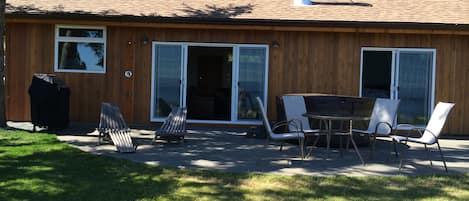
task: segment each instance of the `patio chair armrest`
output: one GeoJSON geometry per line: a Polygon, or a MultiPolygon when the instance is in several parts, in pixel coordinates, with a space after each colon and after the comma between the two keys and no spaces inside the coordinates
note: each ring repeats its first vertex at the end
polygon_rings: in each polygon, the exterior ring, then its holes
{"type": "Polygon", "coordinates": [[[414,125],[410,124],[399,124],[393,129],[398,130],[406,130],[415,131],[419,131],[419,133],[422,131],[428,130],[427,129],[422,127],[418,127],[414,125]],[[411,129],[400,129],[400,127],[402,127],[405,126],[409,128],[411,129]]]}
{"type": "Polygon", "coordinates": [[[375,129],[375,133],[376,135],[378,131],[378,127],[379,129],[380,125],[384,125],[388,127],[390,130],[391,131],[387,134],[392,133],[393,129],[392,125],[387,122],[378,122],[376,125],[375,129]]]}
{"type": "Polygon", "coordinates": [[[297,119],[292,119],[289,121],[288,122],[289,127],[291,125],[293,125],[293,127],[296,127],[295,131],[299,131],[303,132],[304,130],[303,131],[303,126],[301,120],[297,119]]]}
{"type": "MultiPolygon", "coordinates": [[[[275,123],[272,127],[272,131],[274,131],[279,128],[283,126],[289,126],[291,125],[297,129],[294,130],[299,131],[303,131],[301,130],[303,129],[299,130],[298,121],[295,121],[295,119],[288,121],[282,121],[275,123]]],[[[300,122],[299,122],[300,124],[302,123],[300,122]]]]}
{"type": "MultiPolygon", "coordinates": [[[[431,134],[436,140],[437,138],[437,136],[431,131],[425,128],[417,127],[415,125],[409,124],[400,124],[396,126],[396,130],[399,130],[399,126],[406,126],[410,127],[409,131],[417,131],[421,138],[423,136],[424,132],[427,132],[431,134]]],[[[405,137],[406,137],[406,141],[407,143],[410,133],[408,132],[405,137]]]]}
{"type": "Polygon", "coordinates": [[[423,136],[424,132],[428,132],[429,133],[436,139],[438,138],[433,132],[425,128],[423,129],[416,129],[419,133],[421,137],[423,136]]]}
{"type": "MultiPolygon", "coordinates": [[[[399,130],[399,126],[400,127],[406,126],[412,129],[409,130],[414,130],[414,128],[415,126],[411,124],[398,124],[397,126],[396,124],[395,130],[399,130]]],[[[405,137],[405,144],[407,144],[409,136],[409,132],[408,131],[404,137],[405,137]]]]}
{"type": "Polygon", "coordinates": [[[398,124],[397,126],[396,124],[395,130],[399,130],[399,127],[403,127],[404,126],[412,128],[410,130],[418,129],[415,125],[409,124],[398,124]]]}
{"type": "Polygon", "coordinates": [[[279,128],[280,127],[289,125],[288,124],[288,122],[286,121],[281,121],[274,123],[272,126],[272,131],[273,131],[279,128]]]}

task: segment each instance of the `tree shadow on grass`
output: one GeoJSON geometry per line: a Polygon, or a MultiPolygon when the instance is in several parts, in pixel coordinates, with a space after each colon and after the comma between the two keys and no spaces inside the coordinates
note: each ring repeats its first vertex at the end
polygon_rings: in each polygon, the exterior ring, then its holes
{"type": "Polygon", "coordinates": [[[298,200],[309,197],[313,197],[319,200],[337,199],[338,200],[409,200],[432,199],[443,198],[441,199],[457,200],[458,198],[443,189],[449,187],[458,188],[458,191],[464,191],[468,186],[467,180],[469,179],[467,175],[463,175],[462,178],[444,176],[436,176],[430,179],[427,177],[409,177],[405,176],[391,177],[329,177],[320,179],[313,177],[296,177],[297,182],[309,187],[309,191],[299,188],[291,188],[294,190],[282,191],[271,189],[266,189],[260,194],[264,194],[266,200],[280,200],[287,197],[291,200],[298,200]]]}
{"type": "MultiPolygon", "coordinates": [[[[233,196],[241,197],[242,193],[233,188],[215,183],[193,182],[184,182],[181,175],[212,179],[209,173],[202,171],[195,171],[188,175],[181,170],[157,168],[131,162],[121,159],[114,159],[109,157],[92,155],[68,147],[64,149],[34,153],[30,155],[19,157],[0,157],[0,164],[0,200],[120,200],[155,199],[160,197],[172,200],[192,200],[196,198],[207,196],[219,200],[231,200],[233,196]],[[192,189],[192,194],[181,194],[175,193],[181,188],[192,189]],[[199,188],[210,188],[210,193],[196,190],[199,188]]],[[[241,177],[235,177],[235,184],[241,177]]],[[[219,181],[223,183],[233,181],[219,181]]]]}

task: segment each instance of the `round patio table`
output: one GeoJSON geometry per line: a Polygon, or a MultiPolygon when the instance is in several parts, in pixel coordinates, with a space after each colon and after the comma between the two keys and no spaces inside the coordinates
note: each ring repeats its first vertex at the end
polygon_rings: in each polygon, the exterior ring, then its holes
{"type": "Polygon", "coordinates": [[[344,134],[349,136],[355,151],[363,165],[365,165],[365,163],[359,151],[354,139],[353,138],[353,134],[352,130],[353,126],[353,121],[371,120],[370,119],[370,117],[362,116],[345,115],[333,114],[320,114],[308,112],[302,115],[304,116],[313,119],[315,119],[327,122],[326,142],[327,146],[327,153],[329,153],[331,137],[333,135],[332,122],[333,121],[349,121],[349,128],[347,132],[340,132],[340,134],[344,134]]]}

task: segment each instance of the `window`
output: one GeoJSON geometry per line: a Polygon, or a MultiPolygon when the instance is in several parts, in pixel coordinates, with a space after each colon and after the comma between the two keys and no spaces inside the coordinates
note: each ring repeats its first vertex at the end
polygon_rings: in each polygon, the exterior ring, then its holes
{"type": "Polygon", "coordinates": [[[106,55],[106,31],[105,27],[67,26],[60,25],[56,26],[55,41],[55,72],[67,72],[90,73],[105,73],[106,55]]]}

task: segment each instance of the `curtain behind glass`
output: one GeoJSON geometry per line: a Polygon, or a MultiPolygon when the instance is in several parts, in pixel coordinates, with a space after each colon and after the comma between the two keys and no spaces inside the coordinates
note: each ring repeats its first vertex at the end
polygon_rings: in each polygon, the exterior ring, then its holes
{"type": "Polygon", "coordinates": [[[180,106],[180,87],[182,59],[182,52],[181,54],[182,47],[181,45],[177,45],[157,44],[155,50],[155,73],[154,88],[155,100],[156,105],[153,112],[153,117],[157,118],[166,117],[170,113],[172,108],[180,106]]]}
{"type": "Polygon", "coordinates": [[[401,100],[399,108],[398,119],[398,123],[408,123],[412,124],[423,125],[427,123],[431,106],[431,96],[432,70],[433,56],[432,52],[424,52],[402,51],[399,54],[399,68],[398,87],[399,85],[398,98],[401,100]]]}
{"type": "Polygon", "coordinates": [[[255,98],[258,96],[265,102],[264,98],[265,80],[266,51],[266,48],[262,47],[240,47],[239,52],[239,75],[238,108],[238,120],[257,119],[260,117],[258,114],[259,109],[255,98]]]}

